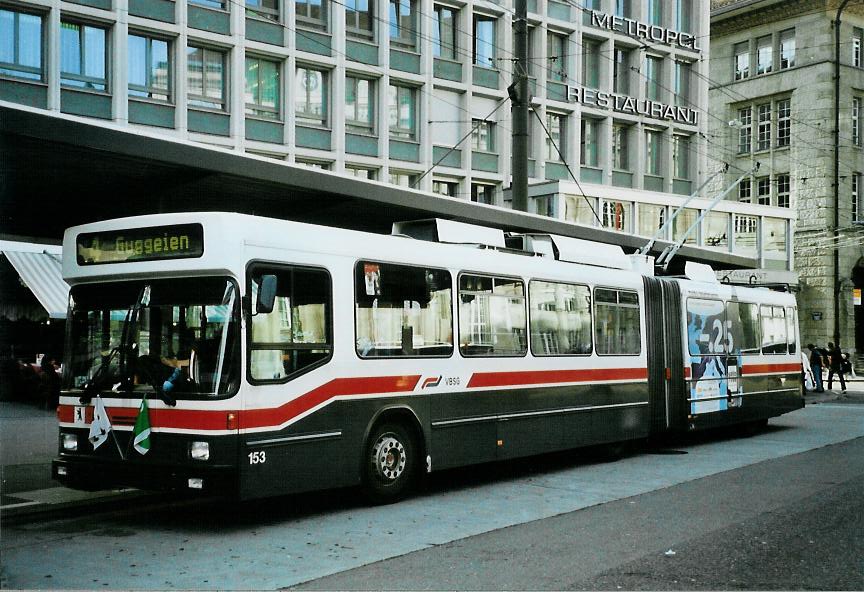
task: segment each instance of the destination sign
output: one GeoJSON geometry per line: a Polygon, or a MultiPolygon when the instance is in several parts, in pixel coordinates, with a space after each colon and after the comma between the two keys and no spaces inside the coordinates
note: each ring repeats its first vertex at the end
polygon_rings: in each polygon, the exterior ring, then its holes
{"type": "Polygon", "coordinates": [[[643,115],[654,119],[671,121],[694,126],[698,124],[698,112],[694,109],[687,107],[672,106],[659,102],[580,87],[570,86],[568,90],[568,99],[572,102],[577,102],[585,105],[599,108],[610,109],[623,113],[635,115],[643,115]]]}
{"type": "Polygon", "coordinates": [[[183,224],[79,234],[76,240],[77,261],[79,265],[90,265],[184,258],[194,258],[202,256],[204,251],[203,228],[201,224],[183,224]]]}
{"type": "Polygon", "coordinates": [[[591,22],[593,26],[623,33],[635,38],[668,45],[675,46],[695,51],[702,51],[696,44],[696,37],[688,33],[681,32],[655,25],[651,25],[628,18],[611,15],[591,10],[591,22]]]}

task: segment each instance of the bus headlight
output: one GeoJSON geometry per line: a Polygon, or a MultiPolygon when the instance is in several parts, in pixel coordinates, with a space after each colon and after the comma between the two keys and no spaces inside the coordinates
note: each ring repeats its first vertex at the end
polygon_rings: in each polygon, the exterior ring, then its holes
{"type": "Polygon", "coordinates": [[[194,441],[190,445],[190,459],[205,461],[209,460],[210,454],[208,442],[194,441]]]}
{"type": "Polygon", "coordinates": [[[76,434],[71,434],[67,433],[62,435],[62,447],[64,451],[71,452],[78,452],[78,438],[76,434]]]}

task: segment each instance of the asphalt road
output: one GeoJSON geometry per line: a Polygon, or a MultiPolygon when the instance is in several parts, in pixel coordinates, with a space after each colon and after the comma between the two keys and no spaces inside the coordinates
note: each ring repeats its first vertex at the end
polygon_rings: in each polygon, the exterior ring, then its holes
{"type": "Polygon", "coordinates": [[[489,590],[812,589],[859,590],[864,588],[864,437],[852,441],[745,467],[641,495],[448,543],[315,580],[296,587],[302,590],[423,590],[446,589],[489,590]]]}

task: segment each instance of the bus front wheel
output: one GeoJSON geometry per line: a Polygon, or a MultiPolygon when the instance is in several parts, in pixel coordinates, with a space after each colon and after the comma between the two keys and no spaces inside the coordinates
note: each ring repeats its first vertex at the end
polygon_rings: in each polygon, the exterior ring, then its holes
{"type": "Polygon", "coordinates": [[[384,423],[375,427],[370,434],[364,456],[364,464],[363,485],[366,496],[374,503],[390,503],[400,500],[407,494],[414,479],[417,469],[416,449],[414,440],[409,430],[399,424],[384,423]]]}

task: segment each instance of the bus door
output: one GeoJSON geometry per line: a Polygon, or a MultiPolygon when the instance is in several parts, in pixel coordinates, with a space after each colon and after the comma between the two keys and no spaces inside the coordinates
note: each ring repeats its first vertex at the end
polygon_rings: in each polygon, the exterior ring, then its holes
{"type": "Polygon", "coordinates": [[[684,427],[686,418],[686,400],[683,367],[681,329],[680,291],[677,282],[645,277],[646,325],[647,358],[649,382],[649,401],[651,417],[651,432],[656,433],[684,427]]]}

